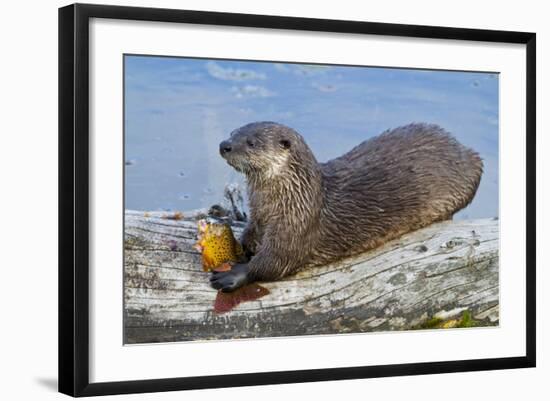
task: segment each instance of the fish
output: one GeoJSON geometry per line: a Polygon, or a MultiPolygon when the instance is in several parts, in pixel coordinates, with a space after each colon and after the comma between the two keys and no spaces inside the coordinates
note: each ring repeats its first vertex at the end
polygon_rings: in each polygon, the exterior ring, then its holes
{"type": "Polygon", "coordinates": [[[231,263],[237,263],[244,255],[243,249],[239,241],[237,241],[229,224],[216,221],[212,219],[202,219],[198,221],[198,241],[194,246],[202,255],[202,263],[203,271],[208,272],[213,270],[222,271],[231,270],[231,263]]]}
{"type": "MultiPolygon", "coordinates": [[[[239,241],[237,241],[229,224],[220,222],[211,218],[207,219],[202,219],[198,221],[198,241],[194,246],[202,255],[202,263],[203,271],[208,272],[213,270],[218,271],[230,271],[233,265],[243,259],[244,253],[242,246],[239,241]]],[[[251,283],[240,288],[233,292],[225,293],[220,290],[217,292],[213,307],[215,314],[222,314],[230,311],[241,303],[253,301],[268,295],[270,291],[256,283],[251,283]]]]}

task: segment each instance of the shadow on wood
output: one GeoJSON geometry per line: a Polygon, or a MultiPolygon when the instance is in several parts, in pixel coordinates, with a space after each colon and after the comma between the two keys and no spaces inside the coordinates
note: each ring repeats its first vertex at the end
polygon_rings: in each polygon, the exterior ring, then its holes
{"type": "MultiPolygon", "coordinates": [[[[497,219],[442,222],[406,235],[375,250],[325,266],[308,269],[278,282],[262,283],[271,292],[266,297],[240,305],[228,313],[216,314],[213,309],[216,292],[209,286],[208,275],[202,271],[200,255],[192,246],[196,241],[198,211],[173,216],[168,213],[125,211],[125,343],[164,342],[194,340],[286,336],[399,330],[441,327],[462,327],[468,318],[467,326],[489,326],[498,324],[499,312],[498,262],[499,230],[497,219]]],[[[240,234],[242,226],[233,226],[236,235],[240,234]]]]}

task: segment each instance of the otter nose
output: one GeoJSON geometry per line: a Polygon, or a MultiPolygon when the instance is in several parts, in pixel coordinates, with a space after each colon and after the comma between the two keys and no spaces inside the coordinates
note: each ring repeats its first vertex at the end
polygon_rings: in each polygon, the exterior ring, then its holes
{"type": "Polygon", "coordinates": [[[222,141],[220,144],[220,154],[223,155],[231,151],[232,149],[231,143],[230,142],[226,140],[227,141],[222,141]]]}

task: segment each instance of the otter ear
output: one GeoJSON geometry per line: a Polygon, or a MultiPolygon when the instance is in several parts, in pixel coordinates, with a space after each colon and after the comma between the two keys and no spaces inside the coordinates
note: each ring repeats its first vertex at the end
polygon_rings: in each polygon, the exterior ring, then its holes
{"type": "Polygon", "coordinates": [[[291,144],[291,142],[290,141],[286,139],[282,139],[281,141],[280,139],[280,143],[283,148],[288,149],[290,148],[291,144]]]}

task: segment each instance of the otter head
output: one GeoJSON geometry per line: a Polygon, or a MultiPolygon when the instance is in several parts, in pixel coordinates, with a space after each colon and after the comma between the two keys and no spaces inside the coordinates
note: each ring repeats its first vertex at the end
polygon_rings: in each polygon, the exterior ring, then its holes
{"type": "Polygon", "coordinates": [[[290,172],[296,162],[308,164],[310,160],[316,163],[313,155],[301,135],[289,127],[273,122],[255,122],[234,130],[230,135],[230,139],[220,142],[220,154],[230,165],[250,178],[263,181],[274,179],[286,172],[290,172]]]}

